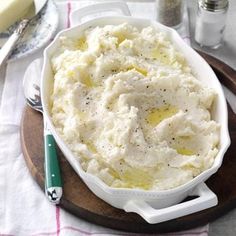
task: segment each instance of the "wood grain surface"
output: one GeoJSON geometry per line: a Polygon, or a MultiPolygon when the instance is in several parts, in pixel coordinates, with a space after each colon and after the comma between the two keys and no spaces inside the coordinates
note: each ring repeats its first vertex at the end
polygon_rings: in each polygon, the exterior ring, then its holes
{"type": "MultiPolygon", "coordinates": [[[[219,202],[217,206],[186,216],[161,223],[152,225],[147,223],[138,215],[134,213],[127,213],[122,210],[114,208],[94,195],[86,186],[72,168],[60,150],[58,148],[59,159],[62,173],[63,185],[63,197],[61,201],[60,206],[73,214],[90,222],[115,229],[133,232],[154,233],[179,231],[188,229],[202,225],[214,220],[236,207],[236,141],[236,116],[229,107],[229,127],[231,140],[232,144],[225,155],[222,167],[206,183],[211,190],[215,192],[218,197],[219,202]]],[[[44,190],[43,149],[43,122],[41,114],[26,106],[22,117],[21,128],[21,137],[22,149],[26,163],[33,177],[42,189],[42,195],[44,190]]],[[[205,58],[215,71],[220,81],[224,84],[236,94],[236,72],[230,67],[218,60],[208,55],[200,53],[205,58]]]]}

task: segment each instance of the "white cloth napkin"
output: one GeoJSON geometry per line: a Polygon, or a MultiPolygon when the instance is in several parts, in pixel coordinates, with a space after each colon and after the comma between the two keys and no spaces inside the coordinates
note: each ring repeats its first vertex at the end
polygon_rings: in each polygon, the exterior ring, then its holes
{"type": "MultiPolygon", "coordinates": [[[[26,58],[9,63],[7,68],[0,110],[0,204],[0,235],[14,235],[25,236],[32,235],[36,236],[43,235],[104,235],[134,235],[130,233],[121,232],[98,226],[87,222],[74,216],[60,208],[52,205],[48,201],[45,197],[43,192],[38,186],[32,178],[26,166],[21,150],[19,132],[21,115],[25,104],[22,86],[22,80],[25,71],[28,66],[35,58],[42,57],[42,51],[26,58]]],[[[72,2],[69,1],[58,4],[58,8],[60,15],[60,29],[65,28],[70,26],[69,17],[70,12],[74,9],[92,3],[90,2],[72,2]]],[[[131,2],[129,6],[133,16],[144,17],[155,19],[155,7],[154,3],[137,3],[131,2]]],[[[183,232],[168,234],[166,235],[195,235],[204,236],[208,235],[208,225],[183,232]]],[[[188,26],[181,30],[181,35],[188,40],[189,39],[188,26]]],[[[39,76],[40,71],[37,62],[30,66],[35,67],[35,73],[31,76],[39,76]]]]}

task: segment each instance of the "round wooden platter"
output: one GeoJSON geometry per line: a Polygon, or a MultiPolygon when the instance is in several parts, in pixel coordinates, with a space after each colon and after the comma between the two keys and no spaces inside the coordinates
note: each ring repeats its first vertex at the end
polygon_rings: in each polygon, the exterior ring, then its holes
{"type": "MultiPolygon", "coordinates": [[[[151,233],[170,232],[189,229],[195,227],[205,224],[216,219],[235,207],[236,207],[236,160],[235,156],[236,150],[236,116],[229,107],[229,125],[231,140],[232,143],[224,158],[223,164],[219,171],[205,183],[217,194],[219,202],[217,206],[186,216],[172,220],[157,224],[149,224],[143,220],[140,216],[134,213],[127,213],[122,210],[114,208],[94,195],[86,186],[70,165],[59,149],[58,150],[63,181],[63,197],[61,201],[60,206],[73,214],[90,222],[114,229],[132,232],[147,233],[151,233]]],[[[43,138],[43,124],[42,115],[26,106],[22,117],[21,130],[21,138],[22,148],[26,163],[33,177],[44,191],[44,172],[43,167],[44,163],[43,138]]],[[[202,54],[215,71],[221,82],[236,93],[236,72],[224,63],[206,54],[202,54]]]]}

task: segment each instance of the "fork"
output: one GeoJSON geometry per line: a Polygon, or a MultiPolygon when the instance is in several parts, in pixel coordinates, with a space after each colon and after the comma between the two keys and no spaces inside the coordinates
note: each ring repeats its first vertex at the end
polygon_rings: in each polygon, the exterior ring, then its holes
{"type": "MultiPolygon", "coordinates": [[[[44,156],[45,184],[45,193],[51,203],[58,204],[62,195],[62,185],[60,171],[59,164],[56,151],[56,144],[54,138],[49,129],[45,120],[44,118],[44,150],[45,154],[44,156]]],[[[40,92],[40,88],[37,84],[32,84],[33,87],[35,91],[33,98],[27,94],[26,89],[25,90],[25,95],[27,103],[30,107],[42,113],[43,115],[43,109],[41,101],[40,92]]],[[[29,86],[29,84],[24,84],[24,86],[29,86]]]]}

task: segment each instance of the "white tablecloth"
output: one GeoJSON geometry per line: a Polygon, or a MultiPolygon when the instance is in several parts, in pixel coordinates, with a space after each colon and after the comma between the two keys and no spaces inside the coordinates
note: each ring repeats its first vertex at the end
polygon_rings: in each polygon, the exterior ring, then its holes
{"type": "MultiPolygon", "coordinates": [[[[132,235],[128,233],[116,231],[89,223],[74,216],[60,208],[50,204],[39,187],[32,178],[25,164],[24,158],[21,152],[19,130],[22,110],[25,105],[22,87],[22,79],[27,66],[35,59],[42,56],[42,51],[40,51],[26,58],[9,63],[7,67],[0,111],[0,205],[0,235],[20,235],[24,236],[33,235],[111,235],[132,235]]],[[[74,9],[88,3],[67,1],[58,5],[60,16],[60,28],[64,28],[70,25],[68,21],[68,15],[74,9]]],[[[155,7],[153,3],[129,3],[132,14],[149,18],[154,18],[155,14],[155,7]]],[[[168,235],[208,235],[208,225],[202,227],[184,232],[174,233],[168,235]]],[[[187,39],[189,35],[185,35],[187,39]]],[[[186,31],[181,33],[188,33],[186,31]]]]}

